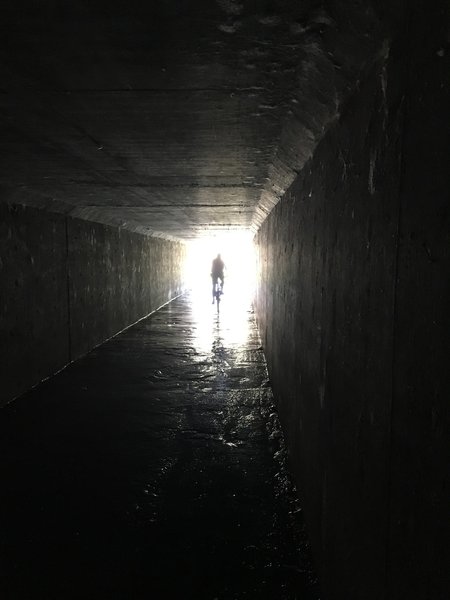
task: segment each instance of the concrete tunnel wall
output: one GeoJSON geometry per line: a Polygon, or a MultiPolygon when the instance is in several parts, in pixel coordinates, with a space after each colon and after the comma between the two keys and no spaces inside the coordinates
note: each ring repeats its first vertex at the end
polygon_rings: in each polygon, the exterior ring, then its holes
{"type": "Polygon", "coordinates": [[[2,386],[0,405],[17,396],[137,320],[148,314],[179,294],[183,287],[183,269],[186,249],[184,244],[146,236],[119,229],[22,206],[1,204],[0,209],[1,247],[0,280],[2,307],[0,327],[2,342],[1,346],[2,386]]]}
{"type": "Polygon", "coordinates": [[[442,2],[433,8],[416,5],[405,20],[409,29],[399,33],[385,60],[381,60],[346,108],[339,121],[326,135],[314,156],[263,225],[255,238],[260,268],[256,303],[257,318],[295,475],[301,491],[311,541],[326,599],[366,600],[443,599],[447,594],[446,559],[447,508],[444,499],[447,479],[446,464],[445,418],[450,388],[448,363],[450,322],[448,301],[449,263],[449,191],[448,84],[447,9],[442,2]]]}

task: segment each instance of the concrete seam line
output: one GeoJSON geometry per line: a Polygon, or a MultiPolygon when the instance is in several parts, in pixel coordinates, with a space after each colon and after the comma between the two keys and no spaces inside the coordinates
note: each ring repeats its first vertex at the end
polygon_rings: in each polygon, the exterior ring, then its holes
{"type": "Polygon", "coordinates": [[[66,270],[67,301],[67,324],[68,346],[68,364],[72,363],[72,343],[71,320],[71,310],[70,287],[70,266],[69,243],[69,230],[68,218],[69,217],[65,216],[65,233],[66,255],[66,262],[65,266],[66,270]]]}
{"type": "MultiPolygon", "coordinates": [[[[391,386],[390,402],[388,414],[388,444],[386,462],[386,504],[385,537],[384,592],[386,598],[389,597],[389,570],[390,563],[389,556],[391,547],[390,540],[392,521],[391,511],[392,491],[392,478],[393,420],[396,374],[396,347],[397,325],[396,318],[398,307],[398,276],[400,253],[400,244],[402,209],[402,196],[401,192],[405,174],[404,152],[405,140],[405,124],[408,118],[410,81],[411,61],[411,51],[410,44],[408,44],[408,52],[404,52],[404,67],[403,72],[407,72],[405,90],[403,98],[404,104],[401,125],[401,131],[400,154],[398,174],[399,179],[397,190],[397,221],[395,245],[394,268],[392,284],[393,288],[392,307],[392,325],[391,386]]],[[[406,16],[403,32],[404,40],[409,40],[412,16],[410,7],[405,4],[406,16]]]]}

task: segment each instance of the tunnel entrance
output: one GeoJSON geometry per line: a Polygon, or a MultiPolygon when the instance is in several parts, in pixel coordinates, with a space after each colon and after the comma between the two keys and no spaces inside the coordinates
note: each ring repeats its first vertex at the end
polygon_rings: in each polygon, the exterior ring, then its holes
{"type": "MultiPolygon", "coordinates": [[[[29,564],[10,563],[5,577],[13,577],[23,569],[39,580],[31,559],[39,552],[39,506],[47,523],[70,503],[71,483],[65,480],[64,459],[80,486],[85,481],[75,464],[86,465],[87,456],[71,454],[72,429],[58,440],[67,455],[57,464],[45,437],[35,438],[35,431],[48,431],[40,411],[45,405],[31,388],[80,359],[87,365],[101,344],[181,297],[187,285],[185,265],[189,246],[201,236],[252,230],[256,247],[255,315],[295,480],[304,494],[302,506],[325,600],[443,600],[448,598],[448,400],[450,387],[448,361],[450,244],[448,107],[450,103],[449,1],[364,0],[360,2],[302,0],[185,0],[57,3],[44,0],[17,0],[0,5],[0,403],[6,443],[0,464],[18,495],[6,496],[20,540],[30,544],[29,564]],[[35,468],[53,491],[49,510],[35,497],[37,507],[28,504],[34,454],[43,461],[35,468]],[[21,505],[30,507],[30,537],[19,521],[21,505]],[[13,414],[26,405],[23,415],[23,430],[13,414]],[[30,487],[21,474],[30,473],[30,487]]],[[[224,328],[238,323],[243,336],[246,329],[233,302],[242,300],[253,271],[233,287],[233,279],[247,271],[239,240],[229,250],[212,246],[198,251],[188,273],[201,281],[192,310],[224,328]],[[221,251],[229,269],[219,322],[210,302],[210,260],[221,251]]],[[[80,425],[83,391],[68,394],[74,421],[80,425]]],[[[87,403],[85,417],[100,425],[102,411],[87,403]]],[[[219,359],[226,336],[219,336],[215,355],[219,359]]],[[[51,416],[49,436],[55,441],[58,429],[51,416]]],[[[121,550],[112,536],[111,551],[117,559],[121,550]]],[[[81,562],[84,542],[73,542],[81,562]]],[[[51,406],[67,406],[63,394],[51,406]]],[[[139,353],[149,349],[141,340],[139,353]]],[[[91,568],[91,555],[82,565],[91,568]]]]}
{"type": "Polygon", "coordinates": [[[239,311],[239,306],[244,306],[253,300],[255,292],[257,265],[252,233],[248,231],[232,231],[211,237],[201,237],[190,242],[187,247],[185,279],[187,289],[191,290],[193,301],[202,304],[205,299],[211,300],[211,284],[212,262],[219,253],[225,265],[224,272],[225,282],[223,300],[228,314],[239,311]]]}

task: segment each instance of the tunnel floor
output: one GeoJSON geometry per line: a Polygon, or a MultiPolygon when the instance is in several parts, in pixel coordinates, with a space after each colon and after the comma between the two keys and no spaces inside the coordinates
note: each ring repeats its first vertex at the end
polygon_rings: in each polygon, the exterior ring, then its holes
{"type": "Polygon", "coordinates": [[[0,497],[0,598],[5,599],[189,599],[228,600],[253,598],[313,600],[318,598],[317,585],[309,558],[309,548],[302,522],[302,511],[286,470],[284,447],[273,405],[264,358],[250,305],[231,306],[224,295],[219,318],[209,302],[194,303],[192,294],[184,295],[109,341],[0,411],[1,492],[0,497]]]}

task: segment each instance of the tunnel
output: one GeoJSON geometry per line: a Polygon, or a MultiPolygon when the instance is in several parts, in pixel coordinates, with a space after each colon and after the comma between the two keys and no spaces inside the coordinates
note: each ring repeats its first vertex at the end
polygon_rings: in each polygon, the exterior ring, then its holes
{"type": "Polygon", "coordinates": [[[443,600],[449,597],[448,475],[450,175],[449,94],[450,14],[448,2],[381,0],[166,0],[159,2],[4,0],[0,8],[0,285],[1,293],[0,490],[0,597],[10,600],[103,599],[443,600]],[[210,263],[220,251],[227,267],[219,318],[211,301],[210,263]],[[208,473],[200,495],[183,465],[196,463],[195,477],[208,473]],[[144,506],[165,505],[170,516],[158,521],[144,506]],[[164,477],[172,487],[164,503],[157,488],[164,477]],[[240,284],[230,285],[245,263],[250,265],[240,284]],[[192,274],[202,282],[198,296],[192,290],[192,274]],[[230,525],[252,530],[249,539],[230,525]],[[182,457],[176,467],[169,450],[182,457]],[[200,535],[195,518],[206,524],[200,535]]]}

